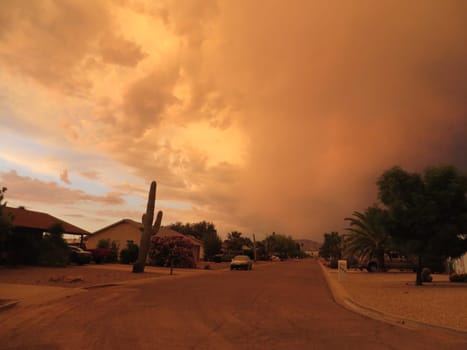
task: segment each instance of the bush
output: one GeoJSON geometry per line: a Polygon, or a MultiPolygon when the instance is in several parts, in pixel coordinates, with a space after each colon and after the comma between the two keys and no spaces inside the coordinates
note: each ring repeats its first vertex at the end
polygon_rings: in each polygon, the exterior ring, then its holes
{"type": "Polygon", "coordinates": [[[332,269],[337,269],[338,267],[338,261],[334,259],[332,260],[331,260],[328,266],[332,269]]]}
{"type": "Polygon", "coordinates": [[[119,247],[115,241],[112,241],[111,244],[110,250],[111,252],[109,256],[107,258],[106,262],[113,263],[117,262],[118,260],[118,253],[119,247]]]}
{"type": "Polygon", "coordinates": [[[40,250],[40,244],[41,238],[36,235],[26,232],[16,232],[11,235],[7,243],[7,264],[12,265],[19,265],[23,264],[28,265],[33,265],[37,264],[40,250]]]}
{"type": "Polygon", "coordinates": [[[467,274],[451,274],[449,278],[451,282],[454,282],[467,283],[467,274]]]}
{"type": "Polygon", "coordinates": [[[428,268],[423,268],[421,278],[422,278],[422,282],[432,282],[431,270],[428,268]]]}
{"type": "Polygon", "coordinates": [[[156,235],[151,238],[150,248],[149,252],[150,264],[156,266],[170,267],[170,266],[182,268],[197,268],[193,254],[193,245],[190,240],[182,236],[176,236],[160,237],[156,235]]]}
{"type": "Polygon", "coordinates": [[[69,262],[69,252],[67,247],[60,246],[56,244],[51,240],[46,237],[40,242],[39,248],[40,246],[40,251],[38,259],[38,265],[43,266],[62,267],[66,266],[69,262]]]}
{"type": "Polygon", "coordinates": [[[100,239],[97,244],[97,248],[104,249],[110,249],[111,247],[111,240],[109,239],[100,239]]]}
{"type": "Polygon", "coordinates": [[[128,240],[130,241],[127,241],[127,247],[121,250],[120,253],[120,262],[124,264],[129,264],[133,263],[137,260],[139,251],[139,247],[132,240],[128,240]]]}
{"type": "Polygon", "coordinates": [[[62,267],[67,265],[69,261],[70,253],[66,241],[64,240],[61,232],[63,230],[60,224],[55,225],[49,229],[50,233],[46,234],[39,243],[39,251],[38,264],[42,266],[49,266],[62,267]]]}

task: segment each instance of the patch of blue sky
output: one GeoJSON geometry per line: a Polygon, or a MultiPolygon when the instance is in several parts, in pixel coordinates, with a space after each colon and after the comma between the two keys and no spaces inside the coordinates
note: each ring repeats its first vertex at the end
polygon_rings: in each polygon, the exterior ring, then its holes
{"type": "Polygon", "coordinates": [[[74,189],[80,190],[88,194],[96,196],[103,196],[111,191],[109,187],[97,181],[92,180],[79,176],[75,176],[72,172],[69,176],[70,184],[66,184],[61,181],[58,181],[61,186],[65,186],[74,189]]]}
{"type": "Polygon", "coordinates": [[[123,198],[125,200],[126,204],[127,207],[134,208],[144,208],[146,205],[146,199],[136,195],[124,195],[123,198]]]}
{"type": "Polygon", "coordinates": [[[38,142],[27,136],[21,135],[16,133],[9,129],[4,127],[0,127],[1,138],[0,139],[0,149],[2,149],[2,153],[14,151],[15,154],[21,153],[25,154],[29,156],[42,156],[50,152],[51,148],[47,145],[43,143],[38,142]]]}

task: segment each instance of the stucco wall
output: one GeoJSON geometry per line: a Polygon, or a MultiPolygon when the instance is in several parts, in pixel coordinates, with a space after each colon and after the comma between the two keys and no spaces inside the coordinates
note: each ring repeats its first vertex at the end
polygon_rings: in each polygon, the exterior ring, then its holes
{"type": "Polygon", "coordinates": [[[131,225],[127,223],[123,223],[111,227],[94,235],[90,235],[85,246],[89,249],[95,249],[99,241],[103,239],[110,239],[111,241],[115,241],[120,250],[125,248],[127,244],[127,240],[133,240],[135,244],[139,246],[141,237],[141,233],[138,229],[131,225]]]}
{"type": "MultiPolygon", "coordinates": [[[[86,249],[96,249],[99,241],[103,239],[110,239],[111,241],[115,241],[120,251],[120,250],[125,248],[128,240],[133,240],[135,244],[140,245],[141,236],[141,232],[136,226],[126,222],[121,222],[115,225],[105,228],[93,235],[89,235],[86,245],[86,249]]],[[[204,258],[204,248],[203,250],[202,242],[195,239],[189,239],[194,243],[193,251],[196,262],[204,258]]],[[[166,228],[161,228],[158,234],[160,236],[182,235],[181,234],[166,228]]]]}

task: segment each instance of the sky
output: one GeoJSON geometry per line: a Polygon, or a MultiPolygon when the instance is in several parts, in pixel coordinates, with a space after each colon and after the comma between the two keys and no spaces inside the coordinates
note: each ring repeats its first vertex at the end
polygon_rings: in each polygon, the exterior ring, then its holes
{"type": "Polygon", "coordinates": [[[384,171],[396,165],[418,173],[428,166],[451,164],[467,171],[467,1],[350,1],[264,0],[241,1],[189,0],[183,1],[103,0],[91,2],[76,0],[12,0],[2,3],[0,14],[0,185],[7,187],[7,204],[47,212],[91,232],[125,218],[141,220],[151,180],[157,181],[156,209],[164,212],[162,223],[212,221],[223,239],[231,230],[261,239],[272,232],[321,241],[325,232],[343,232],[347,226],[344,218],[377,202],[377,179],[384,171]]]}

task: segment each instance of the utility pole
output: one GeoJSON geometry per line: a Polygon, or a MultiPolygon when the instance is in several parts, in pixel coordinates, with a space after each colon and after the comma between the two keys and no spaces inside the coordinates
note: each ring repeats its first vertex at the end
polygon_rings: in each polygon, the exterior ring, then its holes
{"type": "Polygon", "coordinates": [[[255,234],[253,234],[253,243],[254,257],[254,261],[256,264],[257,259],[256,246],[255,234]]]}

